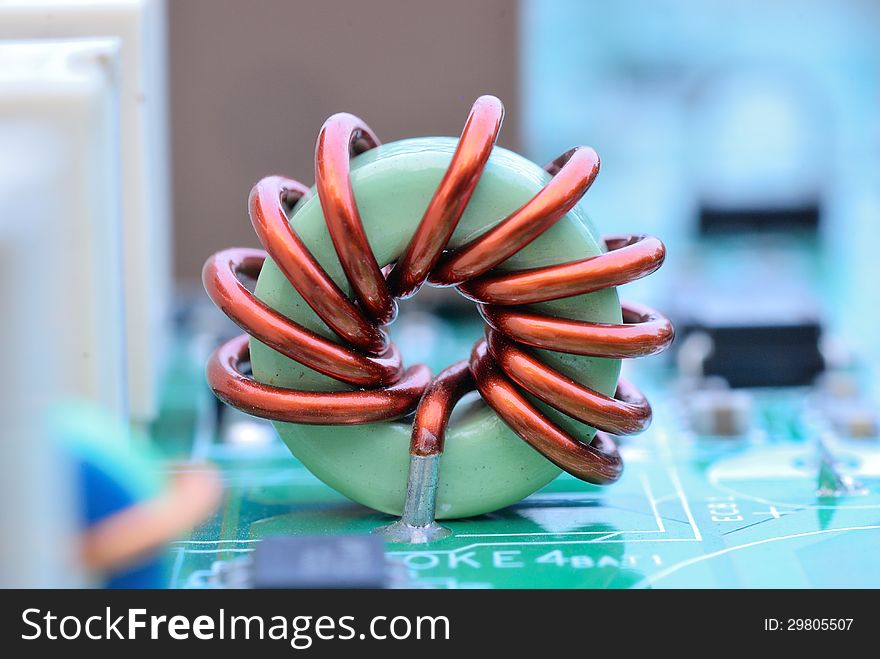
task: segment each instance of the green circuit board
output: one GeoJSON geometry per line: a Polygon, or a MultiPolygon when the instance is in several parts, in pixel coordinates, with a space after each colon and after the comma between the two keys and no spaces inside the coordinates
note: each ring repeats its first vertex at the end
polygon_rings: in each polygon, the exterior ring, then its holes
{"type": "MultiPolygon", "coordinates": [[[[636,372],[654,405],[654,423],[646,433],[622,441],[626,470],[620,482],[600,489],[564,475],[515,506],[476,518],[444,522],[454,534],[427,546],[386,545],[388,559],[406,576],[403,585],[420,588],[880,587],[880,555],[868,548],[880,546],[880,442],[875,438],[850,439],[827,430],[808,388],[754,390],[754,419],[747,435],[735,438],[701,436],[688,429],[672,376],[660,368],[636,372]]],[[[168,381],[162,418],[152,431],[169,456],[206,459],[221,467],[227,492],[220,511],[188,538],[174,543],[169,550],[169,585],[174,588],[217,587],[225,566],[245,560],[262,538],[279,535],[364,534],[392,519],[351,502],[316,479],[289,453],[268,424],[239,415],[231,422],[240,424],[237,441],[229,441],[227,430],[201,422],[199,410],[214,403],[203,383],[200,356],[183,346],[168,381]]]]}

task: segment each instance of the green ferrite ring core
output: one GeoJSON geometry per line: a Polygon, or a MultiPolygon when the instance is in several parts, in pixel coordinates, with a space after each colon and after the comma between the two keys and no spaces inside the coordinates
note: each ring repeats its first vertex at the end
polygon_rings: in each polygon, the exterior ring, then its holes
{"type": "MultiPolygon", "coordinates": [[[[436,517],[457,518],[484,514],[515,503],[552,481],[561,471],[512,432],[476,395],[459,403],[447,431],[445,451],[441,458],[436,517]]],[[[401,515],[407,482],[411,425],[405,420],[351,426],[318,426],[275,422],[276,431],[295,456],[320,480],[358,503],[389,514],[401,515]]],[[[351,182],[366,234],[380,267],[393,262],[402,254],[448,166],[458,140],[451,138],[421,138],[388,143],[352,159],[351,182]]],[[[469,204],[448,246],[458,247],[491,228],[535,195],[551,178],[542,168],[513,152],[495,147],[469,204]]],[[[557,264],[600,254],[605,250],[581,202],[542,236],[497,267],[506,271],[557,264]]],[[[318,373],[250,339],[253,376],[263,383],[296,389],[338,391],[350,386],[318,373]]],[[[292,287],[272,260],[267,258],[255,288],[257,297],[295,322],[332,340],[337,338],[292,287]]],[[[299,237],[343,291],[352,294],[334,250],[314,188],[312,197],[294,207],[291,223],[299,237]]],[[[619,360],[579,356],[534,349],[548,365],[587,386],[610,396],[614,393],[620,369],[619,360]]],[[[601,323],[621,323],[621,308],[615,288],[529,306],[540,313],[601,323]]],[[[532,398],[538,408],[573,436],[589,442],[596,430],[560,413],[532,398]]]]}

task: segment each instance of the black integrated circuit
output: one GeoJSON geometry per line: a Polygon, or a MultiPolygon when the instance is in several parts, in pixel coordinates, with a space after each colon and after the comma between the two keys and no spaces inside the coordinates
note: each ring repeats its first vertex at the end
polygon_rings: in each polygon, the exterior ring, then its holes
{"type": "Polygon", "coordinates": [[[698,221],[698,231],[703,236],[722,235],[742,233],[788,232],[814,233],[819,229],[821,210],[820,203],[807,203],[790,207],[768,208],[760,207],[726,208],[705,204],[700,207],[698,221]]]}
{"type": "Polygon", "coordinates": [[[685,326],[683,334],[687,335],[695,331],[704,332],[711,340],[711,350],[703,361],[704,375],[721,376],[733,387],[777,387],[810,385],[824,369],[824,361],[820,350],[821,328],[819,321],[804,321],[790,324],[762,324],[720,325],[706,324],[685,326]]]}
{"type": "Polygon", "coordinates": [[[254,550],[251,571],[251,586],[255,588],[276,588],[295,589],[318,588],[385,588],[388,583],[388,573],[384,550],[384,543],[380,537],[371,535],[339,535],[335,536],[286,536],[272,537],[262,540],[254,550]]]}

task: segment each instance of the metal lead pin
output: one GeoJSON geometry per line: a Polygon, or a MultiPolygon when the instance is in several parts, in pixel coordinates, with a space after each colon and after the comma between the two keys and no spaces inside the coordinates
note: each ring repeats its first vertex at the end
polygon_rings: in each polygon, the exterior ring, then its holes
{"type": "Polygon", "coordinates": [[[432,542],[446,537],[451,534],[451,530],[435,521],[436,496],[439,477],[439,453],[427,456],[411,455],[409,474],[403,512],[400,519],[391,524],[376,528],[374,532],[383,535],[386,540],[393,543],[422,544],[432,542]]]}
{"type": "Polygon", "coordinates": [[[455,405],[474,385],[468,362],[462,361],[447,368],[437,375],[428,386],[417,409],[410,449],[410,466],[402,516],[394,523],[374,529],[375,533],[382,534],[389,543],[422,544],[442,539],[451,534],[451,530],[439,524],[435,520],[440,458],[443,451],[446,427],[455,405]]]}

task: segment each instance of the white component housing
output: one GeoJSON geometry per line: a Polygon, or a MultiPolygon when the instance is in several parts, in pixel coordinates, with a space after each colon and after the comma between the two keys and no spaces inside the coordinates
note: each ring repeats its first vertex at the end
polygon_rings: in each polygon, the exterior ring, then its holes
{"type": "Polygon", "coordinates": [[[150,421],[157,412],[159,370],[164,358],[170,313],[171,286],[170,225],[165,60],[165,3],[160,0],[0,0],[0,39],[63,39],[103,37],[119,39],[120,69],[120,107],[124,285],[127,308],[126,328],[129,411],[136,421],[150,421]]]}

